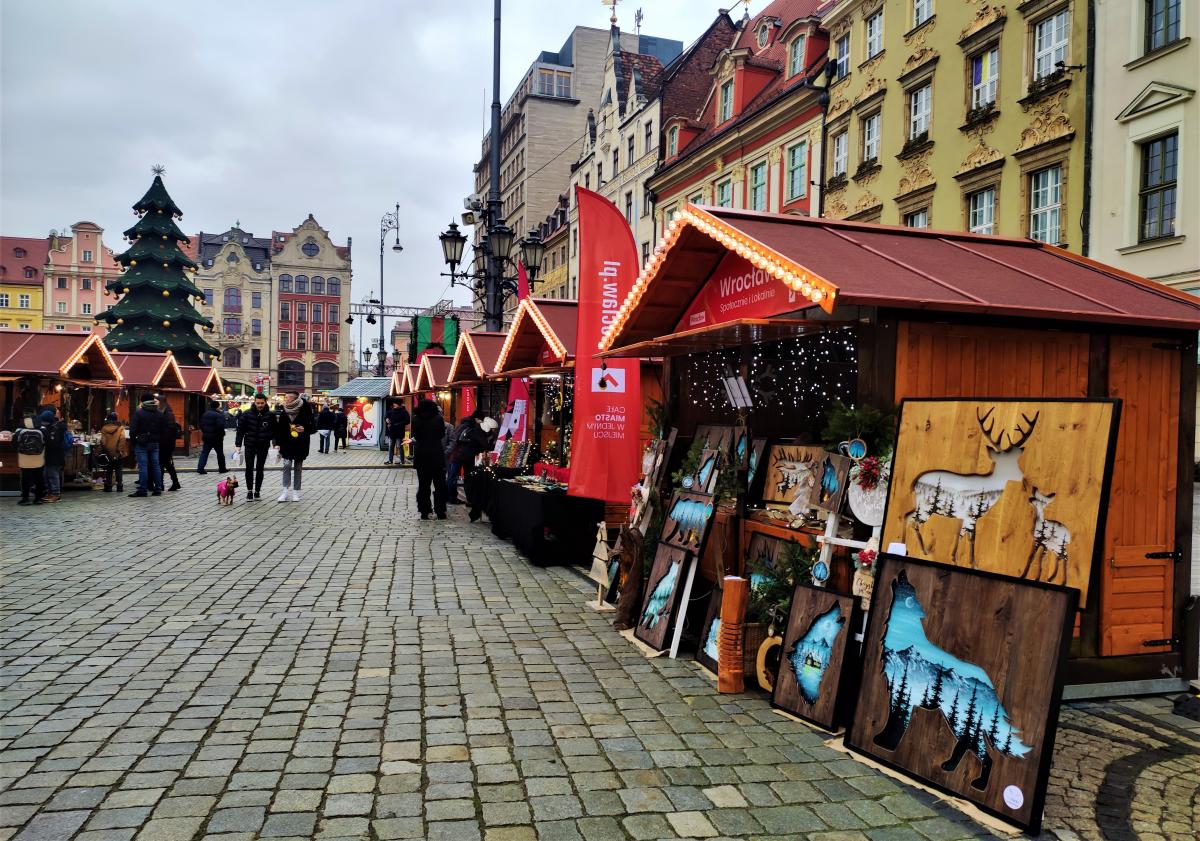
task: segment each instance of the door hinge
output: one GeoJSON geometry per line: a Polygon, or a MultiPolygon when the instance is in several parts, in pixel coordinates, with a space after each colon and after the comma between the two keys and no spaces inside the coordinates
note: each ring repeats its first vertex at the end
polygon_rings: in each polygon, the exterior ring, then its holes
{"type": "Polygon", "coordinates": [[[1177,563],[1182,562],[1182,553],[1177,550],[1173,551],[1163,551],[1146,553],[1145,557],[1148,559],[1170,559],[1177,563]]]}
{"type": "Polygon", "coordinates": [[[1158,647],[1169,646],[1172,648],[1177,648],[1180,643],[1180,639],[1175,637],[1170,638],[1146,640],[1142,643],[1143,647],[1158,647]]]}

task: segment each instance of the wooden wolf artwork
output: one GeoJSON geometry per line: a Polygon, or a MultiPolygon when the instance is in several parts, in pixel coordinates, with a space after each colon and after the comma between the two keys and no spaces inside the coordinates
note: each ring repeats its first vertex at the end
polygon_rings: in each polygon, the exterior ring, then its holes
{"type": "Polygon", "coordinates": [[[1081,590],[1081,603],[1086,603],[1102,500],[1107,491],[1120,402],[1109,400],[980,400],[907,400],[902,403],[899,431],[881,543],[904,542],[910,555],[948,564],[1066,585],[1081,590]]]}

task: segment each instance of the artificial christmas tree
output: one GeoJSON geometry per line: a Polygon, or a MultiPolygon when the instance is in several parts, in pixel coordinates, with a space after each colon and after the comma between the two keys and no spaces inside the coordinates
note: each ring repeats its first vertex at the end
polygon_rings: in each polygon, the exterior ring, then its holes
{"type": "Polygon", "coordinates": [[[104,321],[111,327],[104,340],[107,348],[118,351],[158,352],[171,351],[180,365],[203,365],[200,354],[216,356],[218,351],[195,332],[197,324],[211,331],[213,324],[195,309],[193,300],[203,300],[202,292],[189,280],[188,273],[198,267],[179,247],[179,243],[191,242],[174,222],[183,215],[168,194],[161,179],[162,167],[154,167],[155,177],[149,190],[133,207],[140,220],[123,234],[133,245],[115,258],[125,270],[121,275],[108,283],[106,289],[121,299],[98,316],[97,322],[104,321]]]}

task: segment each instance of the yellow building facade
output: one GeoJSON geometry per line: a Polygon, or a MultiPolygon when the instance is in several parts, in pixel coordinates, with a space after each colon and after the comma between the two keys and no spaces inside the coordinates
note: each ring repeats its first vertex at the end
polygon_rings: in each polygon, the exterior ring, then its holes
{"type": "Polygon", "coordinates": [[[830,69],[824,173],[824,215],[836,218],[1034,238],[1080,252],[1082,247],[1086,172],[1084,162],[1087,3],[1082,0],[1027,0],[1023,3],[988,0],[843,0],[823,17],[830,36],[830,69]]]}
{"type": "Polygon", "coordinates": [[[43,292],[40,284],[35,286],[6,280],[0,280],[0,329],[42,330],[44,325],[43,314],[43,292]]]}
{"type": "Polygon", "coordinates": [[[48,262],[48,238],[0,236],[0,329],[23,330],[40,330],[44,328],[44,300],[43,285],[48,262]]]}

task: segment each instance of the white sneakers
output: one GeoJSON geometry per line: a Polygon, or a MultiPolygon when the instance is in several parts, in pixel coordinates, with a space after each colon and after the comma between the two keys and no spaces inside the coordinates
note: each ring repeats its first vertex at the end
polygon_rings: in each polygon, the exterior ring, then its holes
{"type": "Polygon", "coordinates": [[[293,489],[291,492],[291,501],[295,502],[299,502],[301,498],[298,490],[293,489]]]}
{"type": "Polygon", "coordinates": [[[285,488],[277,499],[277,502],[282,503],[288,501],[299,502],[301,498],[299,491],[291,489],[285,488]]]}

